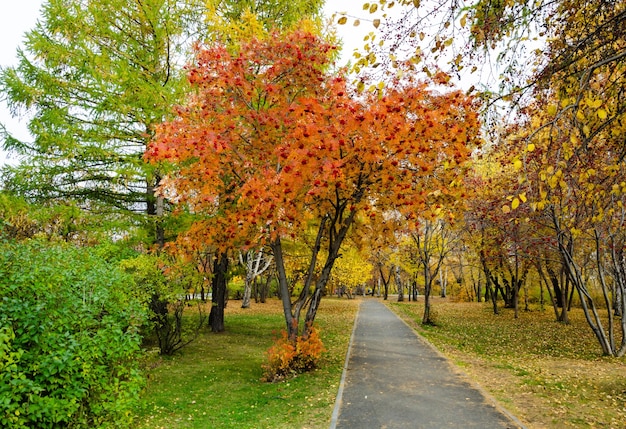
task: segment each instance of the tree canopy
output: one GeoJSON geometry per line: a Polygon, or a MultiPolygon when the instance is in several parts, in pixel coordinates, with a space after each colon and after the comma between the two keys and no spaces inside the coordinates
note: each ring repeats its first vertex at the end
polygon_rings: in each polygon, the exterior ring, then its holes
{"type": "MultiPolygon", "coordinates": [[[[322,243],[327,249],[327,258],[311,298],[312,268],[294,313],[289,302],[285,302],[287,325],[290,330],[305,302],[311,302],[307,321],[312,322],[323,290],[341,245],[359,212],[371,217],[382,216],[389,210],[395,210],[411,218],[422,207],[430,190],[437,188],[443,193],[455,193],[459,188],[457,179],[472,147],[479,146],[478,119],[473,100],[456,91],[448,90],[438,93],[428,89],[426,82],[401,81],[359,100],[354,98],[343,74],[327,75],[324,71],[335,48],[312,34],[297,31],[274,35],[267,41],[252,40],[235,55],[219,45],[200,50],[188,76],[195,90],[185,105],[176,110],[178,118],[162,125],[147,153],[148,159],[173,161],[177,169],[163,181],[162,191],[173,201],[202,216],[191,229],[191,239],[221,246],[247,246],[264,241],[272,246],[280,274],[282,262],[280,240],[297,234],[306,222],[312,220],[318,225],[317,253],[322,243]]],[[[315,267],[316,251],[310,266],[315,267]]]]}

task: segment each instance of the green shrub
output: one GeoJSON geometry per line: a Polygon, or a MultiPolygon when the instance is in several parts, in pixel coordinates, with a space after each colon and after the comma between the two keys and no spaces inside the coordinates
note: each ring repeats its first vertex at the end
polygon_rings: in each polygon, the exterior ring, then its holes
{"type": "Polygon", "coordinates": [[[172,355],[195,340],[207,318],[202,306],[198,303],[197,317],[183,317],[185,308],[192,305],[188,298],[189,291],[198,289],[199,283],[203,281],[203,277],[192,264],[163,256],[143,254],[120,262],[123,271],[132,276],[138,290],[148,301],[150,325],[158,341],[159,348],[162,355],[172,355]]]}
{"type": "Polygon", "coordinates": [[[140,337],[137,330],[145,321],[145,309],[138,299],[131,296],[132,279],[88,249],[32,242],[23,244],[0,244],[0,420],[2,428],[124,428],[130,425],[130,411],[135,406],[144,381],[138,367],[140,337]]]}

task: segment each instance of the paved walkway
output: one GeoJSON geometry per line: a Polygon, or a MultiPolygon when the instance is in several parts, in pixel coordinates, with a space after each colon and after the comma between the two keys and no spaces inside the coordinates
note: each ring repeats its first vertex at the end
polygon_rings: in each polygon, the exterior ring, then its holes
{"type": "Polygon", "coordinates": [[[331,429],[385,429],[408,428],[414,429],[475,428],[485,429],[522,428],[521,424],[498,408],[479,391],[453,369],[452,365],[383,304],[375,298],[367,298],[361,305],[353,333],[348,358],[331,423],[331,429]]]}

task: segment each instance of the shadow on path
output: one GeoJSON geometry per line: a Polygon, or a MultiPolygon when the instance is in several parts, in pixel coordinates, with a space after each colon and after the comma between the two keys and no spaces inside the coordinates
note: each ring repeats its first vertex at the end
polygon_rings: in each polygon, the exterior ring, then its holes
{"type": "Polygon", "coordinates": [[[516,419],[498,408],[479,391],[454,370],[450,363],[435,350],[380,301],[372,298],[362,302],[355,324],[348,358],[331,423],[331,429],[393,429],[400,428],[423,429],[464,428],[502,429],[524,428],[516,419]]]}

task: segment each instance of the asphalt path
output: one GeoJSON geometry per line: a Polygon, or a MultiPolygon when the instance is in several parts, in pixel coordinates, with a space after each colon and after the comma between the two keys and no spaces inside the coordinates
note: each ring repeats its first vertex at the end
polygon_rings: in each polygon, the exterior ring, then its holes
{"type": "Polygon", "coordinates": [[[368,298],[362,302],[355,324],[330,429],[390,429],[403,428],[420,429],[479,428],[484,429],[523,428],[520,422],[495,403],[426,341],[376,298],[368,298]]]}

